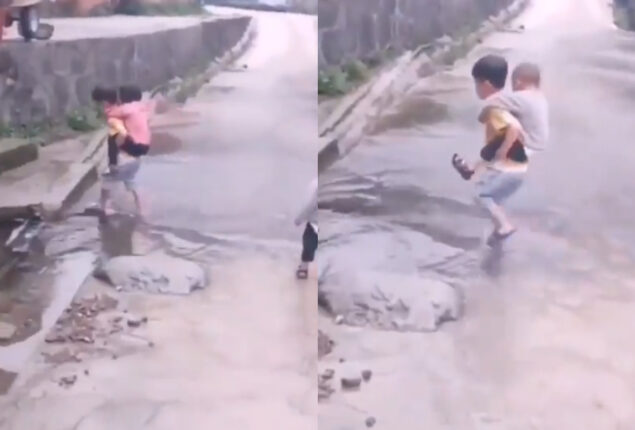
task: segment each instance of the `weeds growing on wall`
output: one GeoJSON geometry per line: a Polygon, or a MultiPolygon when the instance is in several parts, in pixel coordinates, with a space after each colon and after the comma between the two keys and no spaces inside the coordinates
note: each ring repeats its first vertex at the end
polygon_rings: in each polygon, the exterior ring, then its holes
{"type": "Polygon", "coordinates": [[[337,96],[347,93],[361,83],[369,79],[371,74],[371,70],[367,64],[359,60],[355,60],[340,67],[335,67],[324,71],[320,71],[318,77],[318,94],[328,96],[337,96]]]}
{"type": "Polygon", "coordinates": [[[170,3],[166,4],[162,3],[152,4],[144,4],[143,2],[132,0],[127,0],[121,2],[114,12],[120,14],[138,16],[177,16],[200,15],[206,13],[204,6],[201,2],[191,2],[184,4],[174,4],[170,3]]]}

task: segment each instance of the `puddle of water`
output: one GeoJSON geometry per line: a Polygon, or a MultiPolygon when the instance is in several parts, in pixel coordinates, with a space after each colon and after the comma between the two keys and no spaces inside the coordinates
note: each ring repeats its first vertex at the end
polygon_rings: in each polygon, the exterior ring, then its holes
{"type": "Polygon", "coordinates": [[[175,153],[182,149],[183,145],[182,141],[174,135],[169,133],[163,132],[154,132],[152,138],[152,144],[148,156],[154,156],[175,153]]]}
{"type": "Polygon", "coordinates": [[[397,104],[392,112],[385,113],[370,126],[369,133],[371,136],[381,134],[392,129],[404,129],[413,128],[422,125],[427,125],[439,123],[449,118],[449,111],[447,105],[438,102],[428,97],[410,97],[397,104]]]}
{"type": "Polygon", "coordinates": [[[17,373],[4,371],[5,370],[0,369],[0,395],[6,394],[13,383],[17,377],[17,373]]]}
{"type": "Polygon", "coordinates": [[[55,323],[58,317],[71,302],[78,289],[93,270],[94,254],[86,251],[63,257],[51,270],[47,272],[47,276],[40,276],[38,280],[31,279],[31,283],[26,286],[17,284],[11,286],[18,293],[18,297],[33,311],[41,315],[37,329],[26,338],[16,341],[8,345],[0,346],[0,368],[7,372],[17,373],[43,341],[48,331],[55,323]],[[24,295],[27,290],[31,294],[25,301],[24,295]],[[41,296],[45,295],[44,301],[41,296]]]}

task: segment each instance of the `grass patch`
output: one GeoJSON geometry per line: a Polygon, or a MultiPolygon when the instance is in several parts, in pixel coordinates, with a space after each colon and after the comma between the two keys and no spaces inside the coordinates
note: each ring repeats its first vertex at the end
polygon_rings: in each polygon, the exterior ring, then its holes
{"type": "Polygon", "coordinates": [[[115,13],[126,15],[139,16],[185,16],[206,14],[207,12],[204,7],[204,5],[199,2],[194,2],[183,4],[172,4],[168,3],[152,4],[144,4],[143,2],[131,0],[121,2],[119,6],[116,8],[115,13]]]}
{"type": "Polygon", "coordinates": [[[66,119],[66,124],[71,130],[82,133],[96,130],[102,126],[104,122],[102,117],[97,110],[89,108],[84,108],[82,109],[77,109],[67,114],[66,119]]]}
{"type": "Polygon", "coordinates": [[[358,60],[347,63],[340,67],[334,67],[319,72],[318,77],[318,95],[325,96],[336,96],[345,94],[360,84],[368,80],[371,75],[371,69],[365,62],[358,60]]]}

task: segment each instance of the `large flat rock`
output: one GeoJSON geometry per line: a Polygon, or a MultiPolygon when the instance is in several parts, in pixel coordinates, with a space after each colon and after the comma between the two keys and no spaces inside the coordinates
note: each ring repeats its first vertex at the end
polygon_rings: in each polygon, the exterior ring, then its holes
{"type": "Polygon", "coordinates": [[[97,180],[97,172],[93,163],[75,162],[86,146],[85,142],[80,139],[70,139],[49,145],[40,149],[38,159],[0,175],[0,220],[29,216],[35,211],[44,215],[51,214],[63,209],[73,201],[73,197],[97,180]]]}
{"type": "Polygon", "coordinates": [[[121,256],[110,259],[101,269],[111,283],[122,290],[132,292],[143,292],[182,295],[188,294],[194,290],[205,287],[207,283],[207,277],[203,268],[196,263],[159,253],[142,256],[121,256]]]}
{"type": "Polygon", "coordinates": [[[435,330],[444,322],[458,319],[461,311],[461,296],[456,288],[445,281],[418,275],[375,271],[349,273],[341,277],[335,282],[330,282],[320,286],[320,301],[329,308],[331,312],[341,318],[344,323],[355,326],[366,326],[386,330],[430,332],[435,330]]]}

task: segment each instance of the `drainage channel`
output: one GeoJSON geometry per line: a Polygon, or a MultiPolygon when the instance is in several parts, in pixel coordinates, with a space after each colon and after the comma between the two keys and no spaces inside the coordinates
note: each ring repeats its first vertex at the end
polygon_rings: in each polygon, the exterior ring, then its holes
{"type": "Polygon", "coordinates": [[[34,218],[10,221],[0,224],[0,395],[7,393],[21,369],[40,345],[49,329],[72,300],[77,290],[92,270],[95,254],[85,251],[54,259],[46,256],[45,247],[40,234],[44,226],[41,220],[34,218]]]}

